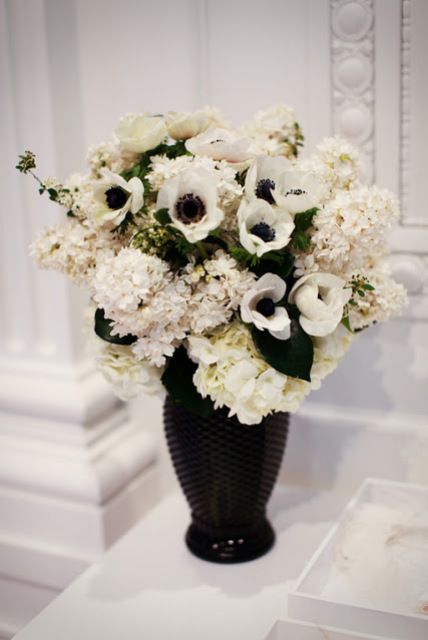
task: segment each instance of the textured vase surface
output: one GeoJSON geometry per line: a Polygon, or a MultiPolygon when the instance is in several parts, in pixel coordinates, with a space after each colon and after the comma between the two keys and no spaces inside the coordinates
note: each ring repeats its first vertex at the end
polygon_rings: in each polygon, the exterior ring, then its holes
{"type": "Polygon", "coordinates": [[[266,507],[280,468],[288,432],[288,414],[280,413],[269,416],[257,425],[242,425],[235,417],[227,418],[228,410],[218,410],[212,416],[205,418],[192,414],[182,405],[167,397],[164,407],[164,420],[167,442],[177,476],[190,507],[192,520],[186,534],[186,544],[194,554],[206,560],[223,563],[242,562],[256,558],[267,552],[273,546],[275,534],[266,517],[266,507]]]}

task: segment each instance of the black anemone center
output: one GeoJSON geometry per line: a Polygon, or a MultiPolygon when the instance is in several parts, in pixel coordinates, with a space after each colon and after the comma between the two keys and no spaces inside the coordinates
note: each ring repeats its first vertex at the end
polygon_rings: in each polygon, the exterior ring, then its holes
{"type": "Polygon", "coordinates": [[[276,236],[275,230],[265,222],[262,221],[256,224],[250,229],[250,233],[260,238],[265,242],[270,242],[274,240],[276,236]]]}
{"type": "Polygon", "coordinates": [[[299,188],[297,189],[289,189],[291,190],[287,191],[286,196],[291,195],[295,195],[299,196],[308,193],[304,190],[299,188]]]}
{"type": "Polygon", "coordinates": [[[263,316],[268,317],[273,315],[275,311],[275,305],[272,299],[268,298],[264,298],[260,300],[259,300],[256,306],[256,311],[262,314],[263,316]]]}
{"type": "Polygon", "coordinates": [[[206,215],[206,209],[202,199],[198,196],[196,196],[192,193],[188,193],[178,199],[175,206],[176,214],[178,219],[185,224],[189,224],[198,222],[206,215]]]}
{"type": "Polygon", "coordinates": [[[114,210],[122,208],[126,203],[128,199],[129,194],[124,191],[121,187],[110,187],[105,193],[106,201],[109,208],[114,210]]]}
{"type": "Polygon", "coordinates": [[[262,179],[258,181],[255,191],[255,194],[257,198],[263,199],[270,204],[274,204],[275,202],[272,194],[272,190],[275,189],[275,182],[267,177],[266,179],[262,179]]]}

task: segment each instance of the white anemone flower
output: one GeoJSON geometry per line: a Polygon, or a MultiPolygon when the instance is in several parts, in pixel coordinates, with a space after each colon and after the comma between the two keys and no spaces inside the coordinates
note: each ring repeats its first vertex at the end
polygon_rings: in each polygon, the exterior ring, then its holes
{"type": "Polygon", "coordinates": [[[97,202],[97,206],[95,210],[95,216],[98,222],[112,222],[118,226],[124,219],[129,211],[134,215],[140,210],[144,202],[144,186],[142,182],[138,177],[134,177],[127,181],[118,174],[117,174],[105,168],[101,170],[102,179],[93,183],[93,190],[94,198],[97,202]]]}
{"type": "Polygon", "coordinates": [[[266,156],[262,155],[256,157],[252,165],[248,170],[245,182],[245,193],[248,199],[257,198],[263,199],[270,204],[275,204],[278,195],[284,195],[283,175],[292,168],[291,162],[284,157],[280,156],[266,156]]]}
{"type": "Polygon", "coordinates": [[[218,227],[224,216],[223,212],[217,205],[217,180],[213,174],[203,169],[190,169],[184,171],[174,178],[166,181],[159,190],[157,204],[158,209],[167,208],[173,226],[183,233],[187,240],[192,243],[198,242],[208,236],[211,231],[218,227]]]}
{"type": "Polygon", "coordinates": [[[167,129],[163,117],[159,116],[152,116],[144,114],[130,114],[121,118],[115,130],[115,135],[119,142],[122,149],[137,153],[143,153],[154,148],[160,144],[167,135],[167,129]]]}
{"type": "Polygon", "coordinates": [[[319,205],[326,196],[326,188],[317,175],[313,173],[294,170],[285,172],[282,177],[281,197],[277,199],[279,204],[285,208],[291,213],[294,214],[308,210],[319,205]]]}
{"type": "Polygon", "coordinates": [[[344,307],[352,295],[351,288],[345,288],[346,282],[342,279],[332,274],[319,272],[304,276],[295,283],[289,295],[289,302],[295,304],[301,313],[299,320],[302,327],[307,334],[318,337],[324,337],[332,333],[337,327],[342,319],[344,307]]]}
{"type": "Polygon", "coordinates": [[[187,150],[194,155],[206,156],[216,160],[224,160],[233,164],[240,164],[250,159],[253,155],[251,148],[252,141],[248,138],[240,137],[231,131],[223,128],[214,127],[186,141],[185,145],[187,150]]]}
{"type": "Polygon", "coordinates": [[[195,136],[205,131],[211,124],[211,119],[208,113],[201,111],[196,111],[192,113],[184,112],[174,112],[172,111],[167,114],[165,119],[168,132],[171,137],[176,140],[186,140],[195,136]]]}
{"type": "Polygon", "coordinates": [[[289,242],[295,225],[291,216],[288,211],[280,207],[273,207],[265,200],[255,198],[248,203],[243,200],[238,212],[238,217],[240,241],[242,245],[249,253],[254,254],[260,257],[267,252],[284,248],[289,242]]]}
{"type": "Polygon", "coordinates": [[[290,319],[285,308],[280,306],[275,305],[282,300],[286,291],[286,283],[277,274],[267,273],[258,279],[252,288],[244,294],[241,304],[241,317],[244,322],[253,323],[260,330],[267,330],[271,335],[280,340],[287,340],[290,336],[290,319]]]}

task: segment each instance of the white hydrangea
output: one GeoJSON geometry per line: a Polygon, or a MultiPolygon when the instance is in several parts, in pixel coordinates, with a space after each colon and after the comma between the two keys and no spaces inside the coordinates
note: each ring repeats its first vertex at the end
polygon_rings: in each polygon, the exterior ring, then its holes
{"type": "Polygon", "coordinates": [[[125,401],[135,397],[141,392],[151,395],[156,394],[162,394],[163,390],[161,379],[163,368],[156,367],[136,358],[130,346],[117,345],[106,342],[94,335],[92,349],[97,369],[111,385],[115,394],[121,399],[125,401]]]}
{"type": "Polygon", "coordinates": [[[371,265],[374,255],[377,259],[384,254],[386,250],[384,235],[398,217],[397,201],[389,191],[373,186],[347,191],[340,191],[333,200],[320,209],[313,219],[314,232],[311,237],[311,246],[296,259],[297,275],[314,271],[323,271],[337,275],[346,279],[354,271],[371,265]]]}
{"type": "Polygon", "coordinates": [[[121,336],[129,334],[136,335],[139,339],[133,346],[133,353],[140,359],[146,358],[152,365],[161,366],[165,361],[165,357],[171,355],[186,334],[187,322],[186,318],[187,304],[191,289],[184,281],[174,277],[167,263],[156,256],[143,254],[139,250],[131,248],[123,248],[117,256],[110,256],[98,265],[95,275],[92,281],[93,297],[98,306],[104,309],[106,317],[113,320],[113,331],[121,336]]]}
{"type": "Polygon", "coordinates": [[[328,191],[330,198],[334,196],[337,190],[348,190],[358,186],[361,175],[360,155],[357,149],[345,139],[336,136],[336,137],[325,138],[317,147],[313,155],[299,163],[302,169],[307,170],[314,171],[319,177],[328,187],[328,191]]]}
{"type": "Polygon", "coordinates": [[[139,159],[139,154],[122,149],[117,142],[104,142],[97,145],[91,146],[88,151],[86,159],[91,171],[91,179],[98,179],[101,175],[101,171],[104,167],[115,173],[120,173],[133,167],[139,159]]]}
{"type": "Polygon", "coordinates": [[[120,249],[120,241],[110,232],[95,230],[88,225],[83,224],[76,218],[67,218],[66,222],[44,229],[30,248],[30,253],[41,268],[56,270],[66,274],[78,285],[88,285],[99,260],[111,255],[120,249]]]}
{"type": "Polygon", "coordinates": [[[218,250],[212,258],[204,261],[203,265],[188,264],[184,272],[184,278],[192,287],[192,294],[189,300],[187,310],[187,316],[190,328],[193,333],[199,334],[216,327],[229,321],[234,313],[239,307],[245,293],[250,289],[257,276],[245,269],[240,269],[236,261],[222,250],[218,250]]]}
{"type": "Polygon", "coordinates": [[[210,396],[216,408],[227,406],[230,410],[229,416],[236,415],[242,424],[258,424],[265,416],[274,411],[295,412],[309,392],[319,388],[322,380],[335,369],[352,342],[355,336],[341,327],[328,337],[315,339],[314,350],[314,360],[311,372],[311,383],[282,374],[268,365],[255,348],[250,332],[243,324],[235,321],[225,327],[219,328],[206,337],[192,336],[188,338],[189,355],[198,365],[193,381],[199,393],[204,397],[210,396]]]}
{"type": "Polygon", "coordinates": [[[362,329],[369,326],[375,322],[384,322],[391,318],[400,314],[403,308],[407,303],[407,294],[404,287],[391,278],[385,265],[380,265],[371,269],[364,269],[359,271],[358,276],[363,276],[375,288],[372,290],[366,290],[364,297],[357,294],[353,295],[353,304],[348,304],[347,308],[350,326],[354,330],[362,329]]]}
{"type": "Polygon", "coordinates": [[[234,322],[213,332],[210,337],[189,337],[189,355],[198,365],[193,380],[198,391],[203,397],[210,396],[216,408],[226,406],[230,408],[229,416],[235,415],[242,424],[257,424],[267,415],[277,409],[282,399],[287,377],[271,368],[260,356],[256,350],[249,331],[241,322],[234,322]]]}

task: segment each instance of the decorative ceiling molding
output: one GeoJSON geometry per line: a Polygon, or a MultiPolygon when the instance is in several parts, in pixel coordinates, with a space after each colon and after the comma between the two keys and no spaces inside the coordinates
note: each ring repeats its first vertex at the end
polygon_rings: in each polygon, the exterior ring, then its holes
{"type": "Polygon", "coordinates": [[[375,99],[374,84],[375,80],[374,63],[374,11],[373,0],[330,0],[331,20],[332,89],[332,111],[334,132],[350,140],[359,148],[362,156],[364,174],[367,181],[372,182],[374,178],[375,155],[374,134],[374,113],[375,99]]]}

